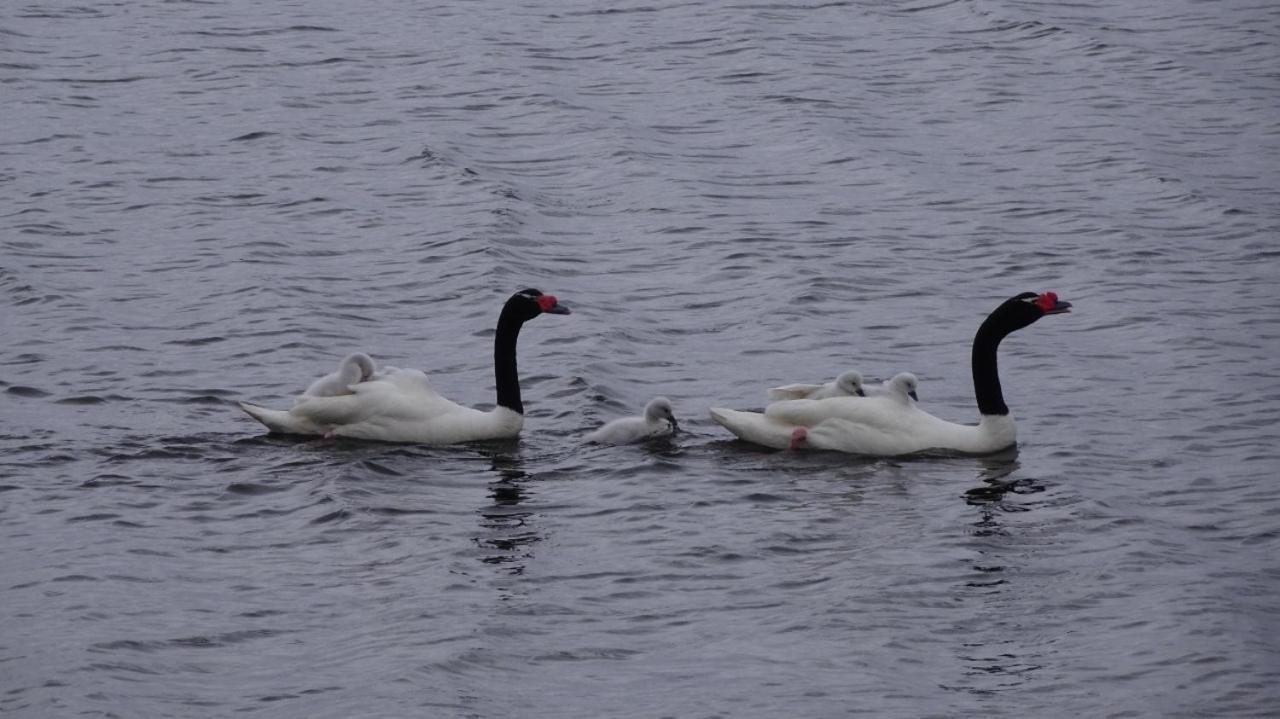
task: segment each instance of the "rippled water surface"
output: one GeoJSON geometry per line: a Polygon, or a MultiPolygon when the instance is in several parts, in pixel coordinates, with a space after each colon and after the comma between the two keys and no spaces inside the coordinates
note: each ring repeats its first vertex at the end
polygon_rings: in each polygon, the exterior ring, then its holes
{"type": "Polygon", "coordinates": [[[0,713],[16,716],[527,717],[1269,717],[1280,701],[1280,485],[1280,271],[1280,9],[1262,0],[1061,3],[1005,0],[804,3],[368,2],[18,2],[0,9],[0,713]],[[763,451],[737,441],[707,418],[708,406],[761,407],[764,388],[858,369],[872,378],[915,371],[924,407],[953,421],[975,420],[968,347],[980,319],[1008,295],[1048,289],[1076,305],[1010,337],[1001,348],[1006,398],[1019,422],[1020,447],[994,457],[887,460],[763,451]],[[504,297],[529,285],[560,296],[575,314],[531,321],[520,340],[527,423],[520,441],[443,449],[266,436],[231,400],[281,406],[350,350],[427,371],[443,393],[467,404],[492,403],[492,328],[504,297]],[[661,393],[672,398],[685,431],[669,443],[612,448],[582,446],[583,433],[661,393]]]}

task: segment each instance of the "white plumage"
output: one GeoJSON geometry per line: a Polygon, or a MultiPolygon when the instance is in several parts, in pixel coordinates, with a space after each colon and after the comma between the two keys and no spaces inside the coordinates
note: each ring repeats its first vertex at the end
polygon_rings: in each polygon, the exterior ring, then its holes
{"type": "Polygon", "coordinates": [[[658,397],[647,403],[641,416],[626,417],[613,420],[585,436],[585,442],[614,445],[638,442],[652,438],[671,435],[678,426],[670,401],[664,397],[658,397]]]}
{"type": "Polygon", "coordinates": [[[307,397],[321,397],[351,394],[353,385],[366,380],[373,376],[376,368],[373,359],[364,353],[352,353],[342,359],[337,370],[324,376],[310,384],[299,399],[307,397]]]}
{"type": "Polygon", "coordinates": [[[486,412],[460,405],[442,396],[431,387],[425,374],[419,370],[402,369],[355,385],[352,394],[303,398],[290,410],[273,410],[241,402],[241,408],[274,432],[441,445],[514,436],[521,431],[524,415],[500,406],[486,412]]]}
{"type": "Polygon", "coordinates": [[[523,323],[541,314],[569,314],[569,310],[558,303],[555,297],[529,288],[516,293],[507,300],[500,315],[494,340],[494,361],[497,396],[496,406],[490,411],[482,411],[460,405],[443,397],[431,387],[425,374],[419,370],[390,368],[373,375],[371,359],[367,379],[346,385],[347,392],[329,395],[315,395],[311,389],[289,410],[274,410],[242,402],[239,407],[273,432],[441,445],[518,436],[524,418],[516,365],[516,342],[523,323]]]}
{"type": "Polygon", "coordinates": [[[904,403],[910,401],[918,401],[918,379],[914,374],[907,372],[901,372],[879,385],[864,385],[863,389],[866,397],[886,396],[893,397],[904,403]]]}
{"type": "Polygon", "coordinates": [[[784,400],[769,405],[763,413],[717,408],[709,410],[713,419],[743,440],[779,449],[804,447],[878,456],[894,456],[929,450],[945,450],[976,454],[995,452],[1017,443],[1016,427],[1002,396],[996,358],[999,343],[1009,334],[1047,315],[1069,312],[1071,305],[1051,293],[1022,293],[1005,301],[984,320],[974,337],[971,358],[975,391],[980,417],[978,425],[964,425],[946,421],[919,409],[909,398],[912,376],[902,374],[889,381],[885,395],[866,397],[842,397],[784,400]]]}
{"type": "Polygon", "coordinates": [[[807,399],[819,399],[840,396],[861,396],[863,392],[863,377],[858,371],[846,371],[838,376],[834,381],[823,384],[791,384],[772,388],[767,391],[767,395],[770,400],[807,399]]]}

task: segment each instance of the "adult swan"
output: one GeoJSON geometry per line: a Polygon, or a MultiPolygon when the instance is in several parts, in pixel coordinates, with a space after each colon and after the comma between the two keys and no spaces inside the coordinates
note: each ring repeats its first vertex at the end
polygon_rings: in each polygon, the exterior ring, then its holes
{"type": "Polygon", "coordinates": [[[929,450],[944,450],[975,454],[991,453],[1016,444],[1016,426],[1003,399],[997,365],[997,348],[1006,336],[1033,323],[1046,315],[1068,312],[1071,305],[1050,292],[1042,294],[1023,293],[1010,298],[993,311],[980,326],[974,338],[972,350],[972,372],[980,419],[977,425],[963,425],[942,420],[920,409],[915,403],[896,402],[890,397],[840,397],[816,400],[789,400],[769,405],[764,414],[716,408],[711,409],[711,417],[743,440],[779,449],[804,447],[878,456],[894,456],[929,450]]]}
{"type": "Polygon", "coordinates": [[[516,343],[522,324],[541,314],[569,314],[569,310],[558,303],[555,297],[533,289],[525,289],[507,299],[498,320],[494,344],[494,362],[497,392],[497,406],[487,412],[459,405],[443,397],[431,388],[424,373],[417,370],[396,370],[350,386],[353,394],[325,397],[306,397],[290,410],[273,410],[241,402],[239,407],[274,432],[440,445],[518,436],[523,424],[523,411],[516,364],[516,343]]]}

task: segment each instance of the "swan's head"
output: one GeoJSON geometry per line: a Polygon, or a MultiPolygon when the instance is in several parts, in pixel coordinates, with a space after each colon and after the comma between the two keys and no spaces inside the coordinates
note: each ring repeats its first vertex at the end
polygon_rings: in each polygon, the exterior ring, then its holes
{"type": "Polygon", "coordinates": [[[866,396],[863,387],[863,377],[858,371],[846,371],[838,376],[835,381],[836,388],[844,394],[852,396],[866,396]]]}
{"type": "Polygon", "coordinates": [[[674,414],[671,402],[666,397],[657,397],[650,401],[646,406],[644,412],[645,419],[650,422],[664,420],[669,423],[673,431],[678,429],[678,424],[674,414]]]}
{"type": "Polygon", "coordinates": [[[890,390],[896,394],[902,395],[918,401],[918,378],[913,374],[908,372],[904,372],[896,375],[890,379],[888,383],[890,390]]]}
{"type": "Polygon", "coordinates": [[[522,322],[527,321],[544,313],[565,315],[570,314],[570,309],[560,304],[554,295],[547,295],[536,289],[524,289],[511,296],[505,305],[507,309],[515,312],[518,319],[522,322]]]}
{"type": "Polygon", "coordinates": [[[1023,292],[1007,300],[990,315],[989,320],[998,321],[1005,332],[1011,332],[1026,327],[1047,315],[1070,312],[1071,303],[1059,299],[1056,293],[1052,292],[1039,293],[1023,292]]]}

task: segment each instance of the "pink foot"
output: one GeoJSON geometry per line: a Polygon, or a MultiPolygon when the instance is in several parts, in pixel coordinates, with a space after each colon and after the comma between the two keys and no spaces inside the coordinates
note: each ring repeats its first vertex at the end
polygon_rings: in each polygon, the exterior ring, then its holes
{"type": "Polygon", "coordinates": [[[807,438],[807,428],[803,427],[798,427],[791,433],[790,442],[787,449],[790,451],[795,451],[801,448],[807,438]]]}

